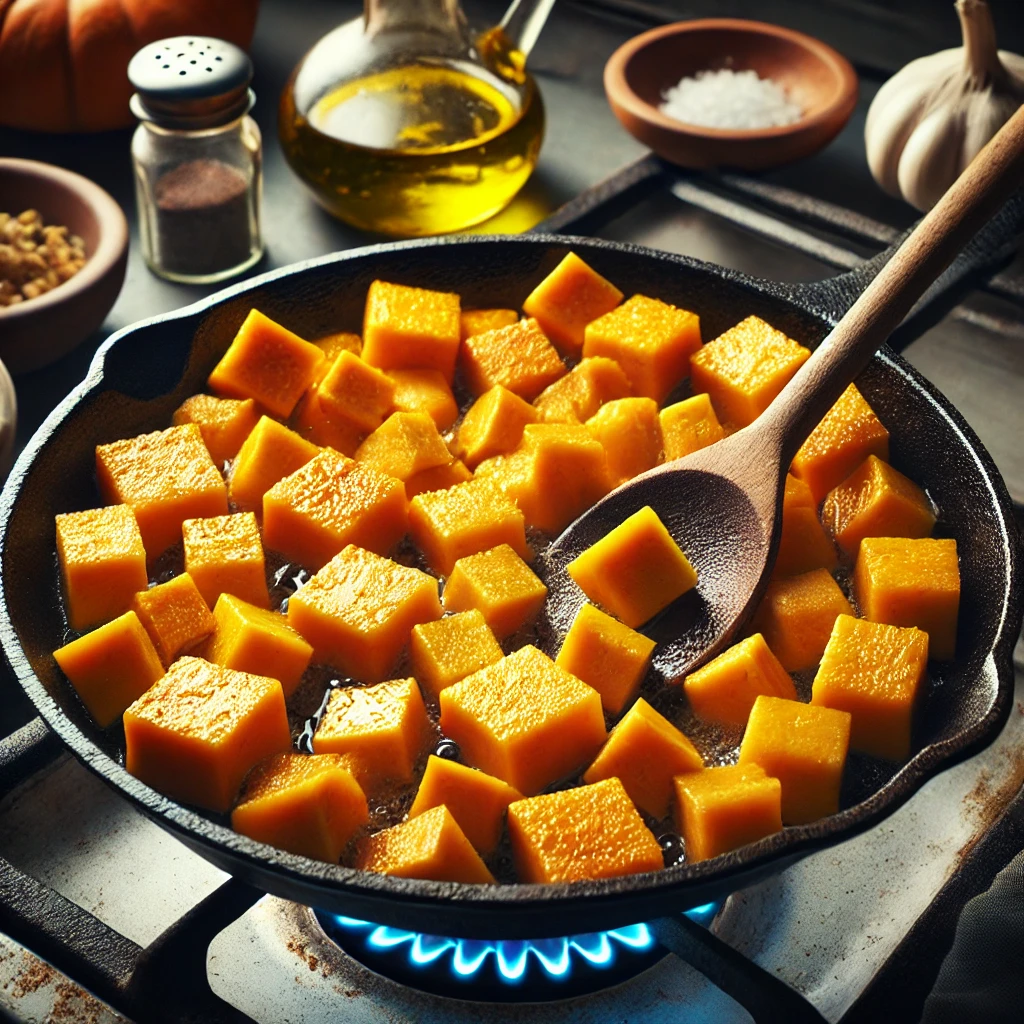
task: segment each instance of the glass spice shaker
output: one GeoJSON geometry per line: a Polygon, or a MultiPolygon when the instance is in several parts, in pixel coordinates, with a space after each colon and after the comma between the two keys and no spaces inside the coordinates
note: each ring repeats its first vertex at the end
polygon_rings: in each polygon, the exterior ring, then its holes
{"type": "Polygon", "coordinates": [[[204,284],[233,277],[259,261],[263,251],[260,224],[262,177],[261,135],[249,112],[256,98],[250,88],[252,64],[245,52],[231,43],[210,37],[182,36],[155,41],[136,52],[128,67],[128,77],[136,91],[131,100],[131,110],[140,121],[131,143],[143,255],[149,267],[158,275],[178,282],[204,284]]]}

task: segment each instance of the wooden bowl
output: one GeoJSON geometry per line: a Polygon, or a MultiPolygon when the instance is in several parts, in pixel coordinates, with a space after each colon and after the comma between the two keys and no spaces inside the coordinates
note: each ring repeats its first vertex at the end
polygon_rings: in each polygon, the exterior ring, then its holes
{"type": "Polygon", "coordinates": [[[704,19],[671,24],[643,33],[624,44],[610,57],[604,72],[605,91],[615,115],[632,135],[670,162],[689,168],[735,167],[750,170],[765,169],[808,156],[827,144],[843,127],[856,105],[858,86],[856,74],[849,62],[832,48],[803,33],[761,22],[732,19],[704,19]],[[754,70],[760,77],[774,79],[805,110],[800,120],[785,126],[742,130],[713,128],[683,123],[659,111],[664,92],[684,77],[719,69],[754,70]]]}
{"type": "Polygon", "coordinates": [[[128,227],[122,210],[110,195],[86,178],[53,165],[21,159],[0,159],[0,210],[16,215],[29,208],[39,210],[46,224],[64,225],[84,240],[87,261],[79,273],[50,291],[12,307],[0,307],[0,357],[11,373],[23,373],[49,365],[78,345],[103,322],[119,293],[124,280],[128,247],[128,227]]]}

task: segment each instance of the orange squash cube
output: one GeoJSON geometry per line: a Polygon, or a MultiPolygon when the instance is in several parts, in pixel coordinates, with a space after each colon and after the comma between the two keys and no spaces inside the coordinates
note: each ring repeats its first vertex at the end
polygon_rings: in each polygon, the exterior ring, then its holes
{"type": "Polygon", "coordinates": [[[495,880],[447,808],[442,804],[402,823],[365,838],[359,843],[355,866],[360,869],[401,877],[480,884],[493,883],[495,880]]]}
{"type": "Polygon", "coordinates": [[[216,465],[221,467],[236,456],[245,440],[256,426],[260,416],[254,399],[232,399],[200,394],[187,398],[172,415],[172,425],[181,425],[192,422],[199,426],[203,441],[216,465]]]}
{"type": "Polygon", "coordinates": [[[456,485],[473,479],[473,475],[460,460],[456,459],[445,464],[420,471],[405,481],[405,488],[407,497],[410,501],[418,495],[427,492],[448,490],[456,485]]]}
{"type": "Polygon", "coordinates": [[[451,464],[452,457],[431,417],[425,413],[395,412],[362,442],[355,454],[355,461],[404,482],[420,472],[451,464]]]}
{"type": "Polygon", "coordinates": [[[640,697],[612,730],[606,743],[583,777],[585,784],[618,777],[629,797],[638,808],[656,819],[665,818],[669,812],[673,794],[673,780],[676,775],[703,770],[703,759],[688,738],[640,697]]]}
{"type": "Polygon", "coordinates": [[[433,571],[444,576],[450,574],[458,559],[506,543],[524,559],[532,559],[532,553],[526,543],[523,513],[496,487],[486,480],[473,479],[445,490],[418,494],[409,505],[409,529],[413,541],[422,552],[433,571]]]}
{"type": "Polygon", "coordinates": [[[639,627],[697,584],[696,572],[652,508],[646,506],[629,517],[566,566],[566,570],[589,598],[632,628],[639,627]]]}
{"type": "Polygon", "coordinates": [[[271,418],[264,415],[244,441],[235,461],[228,483],[231,500],[239,510],[248,511],[261,510],[263,496],[275,483],[294,472],[314,458],[320,451],[319,447],[271,418]]]}
{"type": "Polygon", "coordinates": [[[103,728],[109,726],[139,697],[164,674],[163,665],[145,629],[133,610],[126,613],[55,651],[54,657],[93,718],[103,728]]]}
{"type": "Polygon", "coordinates": [[[384,369],[434,369],[442,373],[449,385],[453,378],[460,341],[460,300],[459,295],[378,281],[374,281],[369,288],[365,307],[362,357],[369,365],[384,369]]]}
{"type": "Polygon", "coordinates": [[[523,303],[523,312],[538,321],[544,331],[565,355],[578,356],[584,344],[585,329],[588,324],[612,310],[622,301],[623,293],[571,251],[534,289],[523,303]]]}
{"type": "Polygon", "coordinates": [[[502,658],[504,653],[479,609],[472,609],[414,626],[410,637],[410,660],[414,675],[428,697],[436,701],[443,689],[502,658]]]}
{"type": "Polygon", "coordinates": [[[341,352],[346,351],[358,356],[362,353],[362,340],[360,335],[354,333],[341,331],[333,333],[312,341],[325,354],[325,362],[321,367],[325,374],[341,352]]]}
{"type": "Polygon", "coordinates": [[[609,714],[618,715],[637,692],[646,673],[656,642],[618,621],[590,604],[584,604],[575,617],[556,659],[556,664],[592,687],[600,694],[603,707],[609,714]]]}
{"type": "Polygon", "coordinates": [[[532,795],[588,763],[606,739],[606,734],[600,696],[591,688],[559,667],[533,646],[527,646],[440,691],[441,731],[458,743],[466,762],[510,784],[524,794],[532,795]]]}
{"type": "Polygon", "coordinates": [[[525,319],[510,326],[471,336],[463,343],[460,362],[464,376],[471,392],[478,397],[498,384],[528,401],[532,401],[549,385],[566,373],[566,368],[558,354],[535,320],[525,319]]]}
{"type": "Polygon", "coordinates": [[[584,359],[567,374],[545,388],[533,403],[542,421],[552,423],[583,423],[595,414],[606,402],[631,395],[630,384],[619,364],[612,359],[599,356],[584,359]]]}
{"type": "Polygon", "coordinates": [[[312,658],[313,648],[288,624],[284,615],[250,603],[224,592],[218,599],[213,610],[215,631],[203,653],[207,660],[224,667],[244,672],[268,676],[280,681],[286,700],[295,691],[312,658]]]}
{"type": "Polygon", "coordinates": [[[694,391],[708,393],[720,421],[738,428],[752,423],[770,404],[810,355],[809,350],[756,316],[750,316],[701,348],[691,357],[691,380],[694,391]]]}
{"type": "Polygon", "coordinates": [[[956,540],[952,539],[865,538],[861,543],[853,578],[854,595],[865,618],[873,622],[905,627],[915,626],[928,634],[929,656],[937,660],[953,659],[955,653],[960,587],[956,540]]]}
{"type": "Polygon", "coordinates": [[[255,515],[251,512],[212,518],[186,520],[182,525],[185,567],[208,606],[214,607],[222,593],[228,593],[263,608],[268,608],[270,603],[266,577],[264,553],[255,515]]]}
{"type": "Polygon", "coordinates": [[[587,429],[604,447],[608,463],[611,486],[615,487],[655,466],[661,461],[664,448],[657,405],[650,397],[620,398],[607,403],[586,422],[587,429]]]}
{"type": "Polygon", "coordinates": [[[913,710],[925,677],[929,643],[928,634],[914,627],[904,628],[871,622],[843,615],[837,619],[812,686],[812,704],[849,712],[852,716],[850,743],[855,750],[890,760],[904,760],[909,756],[913,710]]]}
{"type": "Polygon", "coordinates": [[[669,461],[683,457],[716,442],[724,437],[724,431],[707,394],[700,394],[661,409],[659,416],[664,448],[664,460],[669,461]]]}
{"type": "Polygon", "coordinates": [[[152,562],[169,547],[181,540],[181,523],[187,518],[223,515],[228,512],[226,484],[204,445],[198,425],[191,423],[98,446],[96,450],[97,480],[101,496],[106,504],[125,503],[134,512],[148,560],[152,562]]]}
{"type": "Polygon", "coordinates": [[[476,400],[467,412],[457,432],[454,449],[470,469],[474,469],[483,460],[512,451],[521,443],[525,425],[539,421],[539,413],[532,405],[502,386],[498,385],[487,391],[476,400]]]}
{"type": "Polygon", "coordinates": [[[768,777],[757,763],[721,767],[708,768],[703,771],[677,776],[674,781],[676,798],[675,813],[677,827],[684,839],[686,859],[690,862],[707,860],[752,843],[781,830],[781,785],[778,779],[768,777]]]}
{"type": "Polygon", "coordinates": [[[870,454],[884,461],[889,458],[889,433],[854,384],[850,384],[832,408],[810,434],[793,459],[790,471],[809,485],[815,505],[857,469],[870,454]]]}
{"type": "Polygon", "coordinates": [[[842,776],[849,745],[851,717],[847,712],[764,695],[757,697],[750,714],[740,749],[739,764],[758,764],[768,776],[780,780],[782,821],[786,824],[795,825],[809,823],[838,811],[842,776]]]}
{"type": "Polygon", "coordinates": [[[414,801],[409,811],[409,818],[412,819],[437,806],[445,806],[479,854],[486,856],[495,852],[501,837],[505,814],[510,803],[522,799],[522,794],[513,787],[480,771],[449,760],[430,755],[414,801]]]}
{"type": "Polygon", "coordinates": [[[796,692],[792,679],[766,644],[762,634],[756,633],[731,647],[703,666],[688,675],[683,681],[684,691],[697,717],[727,725],[744,727],[757,696],[763,694],[796,700],[796,692]]]}
{"type": "Polygon", "coordinates": [[[619,780],[611,778],[594,784],[520,800],[509,805],[508,824],[517,876],[523,882],[545,883],[616,877],[663,869],[663,857],[659,843],[644,823],[619,780]]]}
{"type": "Polygon", "coordinates": [[[291,738],[283,693],[277,680],[222,668],[197,657],[180,657],[160,680],[143,693],[124,713],[126,770],[149,786],[172,799],[222,813],[228,811],[235,802],[242,781],[253,766],[265,757],[291,749],[291,738]]]}
{"type": "Polygon", "coordinates": [[[263,497],[264,546],[309,569],[318,570],[346,545],[355,544],[382,555],[391,550],[405,535],[408,525],[408,506],[402,482],[356,462],[330,449],[323,449],[319,455],[297,471],[279,481],[263,497]]]}
{"type": "Polygon", "coordinates": [[[55,516],[57,549],[69,624],[75,631],[83,631],[124,613],[130,606],[134,593],[147,587],[146,553],[139,528],[131,508],[127,505],[117,504],[98,509],[62,514],[55,516]]]}
{"type": "Polygon", "coordinates": [[[431,417],[439,431],[446,431],[453,425],[458,417],[458,407],[449,384],[439,371],[427,369],[393,370],[387,373],[395,386],[393,405],[398,412],[424,413],[431,417]]]}
{"type": "Polygon", "coordinates": [[[288,623],[314,647],[314,661],[328,663],[350,677],[366,682],[376,682],[386,678],[408,642],[413,625],[442,617],[437,581],[426,573],[400,564],[353,545],[348,545],[317,572],[288,602],[288,623]]]}
{"type": "Polygon", "coordinates": [[[817,569],[810,572],[770,583],[752,621],[752,629],[762,634],[768,646],[787,672],[798,672],[813,668],[818,664],[832,631],[835,620],[840,614],[852,615],[853,611],[847,598],[827,570],[817,569]]]}
{"type": "Polygon", "coordinates": [[[395,384],[390,377],[349,352],[341,352],[316,388],[316,398],[324,415],[335,422],[349,422],[364,433],[377,429],[394,406],[395,384]]]}
{"type": "Polygon", "coordinates": [[[785,483],[780,540],[775,562],[772,571],[772,579],[779,579],[809,572],[815,569],[823,568],[830,571],[836,568],[838,561],[835,547],[818,517],[816,506],[809,488],[805,482],[788,473],[785,483]]]}
{"type": "Polygon", "coordinates": [[[822,507],[822,520],[837,544],[848,555],[855,558],[864,537],[894,537],[921,538],[930,536],[936,518],[923,490],[906,476],[872,454],[865,461],[842,483],[827,495],[822,507]]]}
{"type": "Polygon", "coordinates": [[[419,689],[414,678],[388,680],[372,686],[335,688],[331,691],[327,706],[312,739],[314,753],[348,754],[348,763],[364,791],[372,793],[388,782],[411,782],[417,762],[426,750],[430,734],[429,722],[419,689]]]}
{"type": "Polygon", "coordinates": [[[258,841],[292,853],[336,864],[353,836],[369,819],[366,797],[339,755],[310,755],[289,752],[274,755],[258,764],[246,778],[242,797],[232,813],[232,829],[258,841]]]}
{"type": "Polygon", "coordinates": [[[153,643],[164,667],[169,666],[180,654],[204,641],[214,630],[215,622],[208,606],[190,575],[185,572],[164,583],[139,592],[133,598],[132,607],[153,643]]]}
{"type": "Polygon", "coordinates": [[[651,398],[660,405],[684,378],[689,375],[691,356],[701,348],[700,320],[695,313],[643,295],[634,295],[619,307],[586,325],[583,352],[584,357],[605,356],[616,360],[621,366],[631,386],[631,394],[651,398]]]}
{"type": "Polygon", "coordinates": [[[306,389],[317,380],[325,359],[321,349],[296,335],[254,308],[246,317],[227,351],[208,378],[209,387],[219,395],[243,399],[253,399],[274,416],[287,418],[306,389]]]}
{"type": "Polygon", "coordinates": [[[301,398],[290,421],[291,428],[301,437],[319,447],[329,447],[349,457],[353,456],[367,432],[352,420],[342,416],[332,416],[325,411],[319,400],[319,388],[313,385],[301,398]]]}
{"type": "Polygon", "coordinates": [[[518,312],[511,309],[492,308],[490,309],[462,310],[460,314],[460,336],[462,341],[473,335],[512,325],[520,319],[518,312]]]}

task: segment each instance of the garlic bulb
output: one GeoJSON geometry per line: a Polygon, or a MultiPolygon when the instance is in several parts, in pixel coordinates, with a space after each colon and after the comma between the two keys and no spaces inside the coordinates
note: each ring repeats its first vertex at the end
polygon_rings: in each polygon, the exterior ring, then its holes
{"type": "Polygon", "coordinates": [[[912,61],[883,85],[872,102],[866,122],[865,141],[871,173],[883,189],[925,211],[933,206],[980,150],[1024,101],[1024,57],[997,50],[991,13],[985,0],[956,0],[965,45],[912,61]]]}

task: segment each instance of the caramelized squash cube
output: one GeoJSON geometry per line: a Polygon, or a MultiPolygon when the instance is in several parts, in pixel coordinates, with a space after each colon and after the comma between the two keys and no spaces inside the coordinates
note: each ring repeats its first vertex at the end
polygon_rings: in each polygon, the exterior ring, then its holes
{"type": "Polygon", "coordinates": [[[221,594],[228,593],[263,608],[268,608],[270,604],[262,543],[254,513],[247,512],[214,518],[186,520],[182,525],[185,567],[209,608],[215,606],[221,594]]]}
{"type": "Polygon", "coordinates": [[[500,385],[530,402],[549,385],[566,373],[566,368],[558,354],[535,320],[525,319],[510,326],[471,336],[462,344],[461,363],[462,371],[471,392],[478,397],[495,386],[500,385]]]}
{"type": "Polygon", "coordinates": [[[398,412],[424,413],[431,417],[439,431],[446,431],[456,422],[459,410],[450,385],[439,371],[428,369],[392,370],[387,373],[395,386],[393,405],[398,412]]]}
{"type": "Polygon", "coordinates": [[[618,777],[629,797],[638,808],[656,819],[665,818],[669,812],[673,794],[673,780],[676,775],[703,770],[703,759],[688,738],[640,697],[613,729],[604,747],[582,777],[586,784],[618,777]]]}
{"type": "Polygon", "coordinates": [[[228,811],[235,802],[242,781],[253,766],[264,758],[291,749],[291,738],[282,688],[277,680],[222,668],[197,657],[180,657],[160,680],[141,695],[124,713],[126,770],[149,786],[172,799],[222,813],[228,811]]]}
{"type": "Polygon", "coordinates": [[[396,385],[390,377],[349,352],[341,352],[316,388],[316,398],[323,412],[329,419],[342,422],[347,421],[363,432],[375,430],[384,420],[393,407],[396,385]]]}
{"type": "Polygon", "coordinates": [[[319,447],[329,447],[349,457],[353,456],[367,432],[351,419],[343,416],[335,416],[326,412],[319,400],[319,388],[313,385],[304,395],[297,406],[290,423],[293,430],[301,437],[319,447]]]}
{"type": "Polygon", "coordinates": [[[504,653],[479,609],[470,610],[413,626],[410,642],[410,661],[415,678],[428,696],[436,701],[443,689],[502,658],[504,653]]]}
{"type": "Polygon", "coordinates": [[[264,494],[276,483],[311,461],[320,451],[319,447],[271,418],[264,415],[244,441],[235,461],[229,480],[229,492],[232,502],[240,511],[261,511],[264,494]]]}
{"type": "Polygon", "coordinates": [[[55,518],[58,560],[63,583],[69,624],[75,631],[82,631],[123,614],[130,606],[134,594],[148,585],[145,548],[135,516],[129,505],[117,504],[98,509],[59,514],[55,518]]]}
{"type": "Polygon", "coordinates": [[[696,572],[652,508],[646,506],[629,517],[566,566],[566,570],[589,598],[632,628],[639,627],[697,584],[696,572]]]}
{"type": "Polygon", "coordinates": [[[644,295],[634,295],[619,307],[586,325],[583,352],[584,357],[605,356],[616,360],[621,366],[631,386],[631,394],[651,398],[660,405],[684,378],[689,375],[691,356],[701,348],[700,318],[692,312],[644,295]]]}
{"type": "Polygon", "coordinates": [[[341,331],[330,334],[312,341],[325,354],[325,362],[322,366],[322,372],[326,373],[338,356],[344,351],[349,352],[356,356],[360,356],[362,348],[362,340],[360,335],[354,333],[341,331]]]}
{"type": "Polygon", "coordinates": [[[215,623],[209,608],[189,574],[185,572],[164,583],[139,592],[133,597],[132,608],[150,637],[164,667],[168,666],[183,652],[201,643],[214,631],[215,623]]]}
{"type": "Polygon", "coordinates": [[[669,461],[683,457],[712,444],[724,438],[724,431],[707,394],[699,394],[661,409],[659,416],[664,449],[664,460],[669,461]]]}
{"type": "Polygon", "coordinates": [[[554,781],[567,777],[590,761],[604,742],[606,734],[600,696],[591,688],[559,667],[533,646],[527,646],[440,691],[441,731],[458,743],[466,762],[502,780],[528,795],[538,793],[554,781]]]}
{"type": "Polygon", "coordinates": [[[318,379],[325,359],[321,349],[296,335],[254,308],[246,317],[227,351],[208,378],[208,384],[213,391],[224,396],[245,399],[252,398],[275,417],[287,418],[306,389],[318,379]]]}
{"type": "Polygon", "coordinates": [[[788,473],[785,483],[780,541],[772,573],[773,580],[806,573],[821,568],[831,571],[836,568],[838,561],[835,546],[818,517],[816,506],[809,488],[805,482],[788,473]]]}
{"type": "Polygon", "coordinates": [[[676,797],[675,816],[677,827],[683,837],[687,862],[696,862],[710,859],[757,841],[781,830],[781,785],[778,779],[768,777],[758,764],[742,764],[708,769],[678,776],[674,781],[676,797]]]}
{"type": "Polygon", "coordinates": [[[340,755],[305,755],[292,751],[273,755],[257,765],[246,778],[242,797],[232,813],[232,827],[236,831],[258,841],[292,853],[336,864],[353,836],[369,819],[366,797],[340,755]]]}
{"type": "Polygon", "coordinates": [[[725,725],[744,726],[757,696],[763,694],[796,700],[796,691],[791,678],[767,645],[762,634],[756,633],[731,647],[686,677],[683,686],[692,709],[698,717],[725,725]]]}
{"type": "Polygon", "coordinates": [[[607,878],[663,869],[663,857],[659,843],[644,823],[619,780],[611,778],[593,784],[516,801],[508,809],[508,824],[517,876],[523,882],[545,883],[607,878]]]}
{"type": "Polygon", "coordinates": [[[420,472],[451,464],[452,457],[431,417],[425,413],[395,412],[362,442],[355,454],[355,461],[404,482],[420,472]]]}
{"type": "Polygon", "coordinates": [[[387,677],[407,643],[414,625],[442,617],[437,581],[426,573],[400,564],[350,544],[327,563],[288,601],[288,623],[314,647],[314,661],[330,664],[349,677],[366,682],[377,682],[387,677]]]}
{"type": "Polygon", "coordinates": [[[473,335],[515,324],[520,318],[518,313],[512,309],[491,308],[487,309],[462,310],[460,314],[460,336],[462,341],[473,335]]]}
{"type": "Polygon", "coordinates": [[[169,547],[181,540],[181,523],[187,518],[223,515],[228,512],[226,484],[204,445],[198,424],[190,423],[96,447],[97,480],[101,496],[107,504],[125,503],[134,512],[148,559],[151,563],[169,547]]]}
{"type": "Polygon", "coordinates": [[[889,760],[903,760],[909,757],[913,711],[925,677],[929,643],[928,634],[914,627],[904,628],[871,622],[843,615],[837,619],[813,683],[811,704],[849,712],[852,716],[850,743],[853,749],[889,760]]]}
{"type": "Polygon", "coordinates": [[[129,611],[55,651],[54,657],[93,718],[103,728],[109,726],[139,697],[163,675],[164,670],[159,657],[145,629],[134,611],[129,611]]]}
{"type": "Polygon", "coordinates": [[[661,461],[664,448],[657,404],[652,399],[644,397],[631,397],[611,401],[604,405],[596,414],[586,421],[586,426],[591,435],[603,445],[607,457],[611,486],[615,487],[655,466],[661,461]]]}
{"type": "Polygon", "coordinates": [[[478,398],[467,412],[457,432],[454,449],[470,469],[475,469],[480,462],[491,457],[513,451],[521,443],[525,425],[539,421],[539,413],[532,405],[502,386],[496,385],[478,398]]]}
{"type": "Polygon", "coordinates": [[[435,491],[448,490],[456,485],[473,479],[473,475],[460,460],[456,459],[446,464],[423,470],[415,474],[405,482],[405,490],[409,500],[420,494],[435,491]]]}
{"type": "Polygon", "coordinates": [[[254,399],[231,399],[199,394],[187,398],[172,415],[172,425],[181,425],[192,422],[199,426],[203,441],[216,465],[220,467],[237,455],[245,440],[256,426],[260,416],[254,399]]]}
{"type": "Polygon", "coordinates": [[[533,403],[542,421],[552,423],[583,423],[591,417],[607,402],[631,395],[630,383],[619,364],[612,359],[599,356],[584,359],[567,374],[544,389],[533,403]]]}

